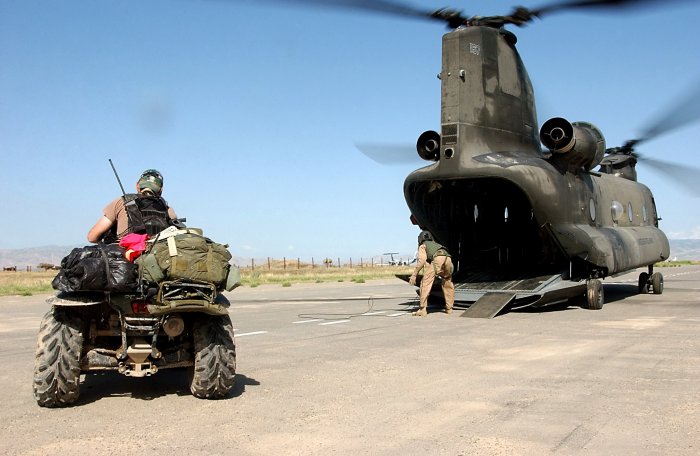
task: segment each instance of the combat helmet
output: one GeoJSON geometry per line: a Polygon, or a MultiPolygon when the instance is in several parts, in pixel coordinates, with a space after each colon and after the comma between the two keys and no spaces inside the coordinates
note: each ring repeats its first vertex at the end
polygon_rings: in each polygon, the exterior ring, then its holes
{"type": "Polygon", "coordinates": [[[418,237],[418,243],[419,245],[426,241],[433,241],[434,239],[432,235],[429,231],[425,230],[422,230],[418,237]]]}

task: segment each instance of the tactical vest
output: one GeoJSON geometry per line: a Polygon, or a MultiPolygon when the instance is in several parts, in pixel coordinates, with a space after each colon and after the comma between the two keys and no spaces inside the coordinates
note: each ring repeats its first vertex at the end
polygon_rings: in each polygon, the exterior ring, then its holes
{"type": "Polygon", "coordinates": [[[147,234],[151,236],[155,235],[169,226],[168,206],[163,197],[139,194],[127,194],[123,198],[129,221],[129,227],[127,233],[134,233],[147,234]]]}
{"type": "MultiPolygon", "coordinates": [[[[151,237],[170,226],[171,225],[168,213],[168,205],[162,197],[142,194],[127,194],[122,197],[128,220],[128,228],[122,235],[132,233],[147,234],[151,237]]],[[[117,242],[117,228],[115,223],[110,231],[105,235],[104,242],[109,243],[117,242]]]]}
{"type": "Polygon", "coordinates": [[[434,241],[428,240],[423,242],[426,248],[427,257],[427,261],[431,264],[435,256],[443,256],[450,257],[450,255],[447,251],[445,247],[434,241]]]}

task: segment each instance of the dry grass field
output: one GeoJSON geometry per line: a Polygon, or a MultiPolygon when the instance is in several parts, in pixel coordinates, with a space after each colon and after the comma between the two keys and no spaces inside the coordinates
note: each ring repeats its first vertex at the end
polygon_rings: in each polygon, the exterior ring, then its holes
{"type": "MultiPolygon", "coordinates": [[[[263,284],[278,284],[284,286],[291,286],[295,283],[314,283],[350,281],[358,283],[362,283],[367,280],[389,278],[393,277],[397,274],[411,274],[413,266],[397,266],[375,265],[370,264],[336,267],[322,264],[300,263],[296,261],[270,260],[254,267],[249,266],[241,268],[242,282],[244,286],[256,287],[263,284]]],[[[0,296],[17,295],[23,295],[28,296],[36,294],[52,293],[51,281],[58,271],[14,272],[1,271],[0,276],[0,296]]],[[[674,267],[691,264],[699,264],[697,261],[659,262],[656,267],[674,267]]]]}
{"type": "Polygon", "coordinates": [[[49,293],[52,291],[51,282],[58,271],[18,272],[6,272],[4,271],[0,273],[0,296],[13,295],[23,295],[27,296],[42,293],[49,293]]]}
{"type": "MultiPolygon", "coordinates": [[[[314,283],[351,281],[361,283],[367,280],[392,277],[396,274],[411,273],[412,267],[408,266],[381,266],[327,267],[323,265],[315,265],[300,263],[285,264],[281,261],[275,260],[254,268],[248,267],[241,269],[241,273],[243,285],[254,287],[264,284],[279,284],[283,286],[290,286],[296,283],[314,283]]],[[[22,295],[26,296],[53,292],[51,282],[58,271],[16,272],[4,272],[0,273],[0,296],[15,295],[22,295]]]]}

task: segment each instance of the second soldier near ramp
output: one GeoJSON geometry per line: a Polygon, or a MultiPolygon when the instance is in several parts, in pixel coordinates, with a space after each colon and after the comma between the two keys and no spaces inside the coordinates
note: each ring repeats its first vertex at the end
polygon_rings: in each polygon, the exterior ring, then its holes
{"type": "Polygon", "coordinates": [[[432,235],[429,231],[423,231],[419,234],[418,243],[417,262],[414,271],[409,280],[410,285],[416,285],[417,275],[425,266],[423,277],[420,284],[420,309],[412,314],[415,316],[427,316],[427,302],[436,276],[442,277],[442,289],[445,300],[445,312],[449,314],[452,313],[454,302],[454,286],[452,280],[452,276],[454,268],[450,255],[446,248],[435,241],[432,235]]]}

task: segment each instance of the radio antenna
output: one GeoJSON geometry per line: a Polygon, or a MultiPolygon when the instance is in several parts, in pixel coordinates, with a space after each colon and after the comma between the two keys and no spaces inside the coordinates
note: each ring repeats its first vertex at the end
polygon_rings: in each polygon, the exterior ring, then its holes
{"type": "Polygon", "coordinates": [[[115,167],[111,159],[112,158],[108,159],[108,160],[112,169],[117,180],[123,195],[125,196],[126,194],[123,186],[115,167]]]}

